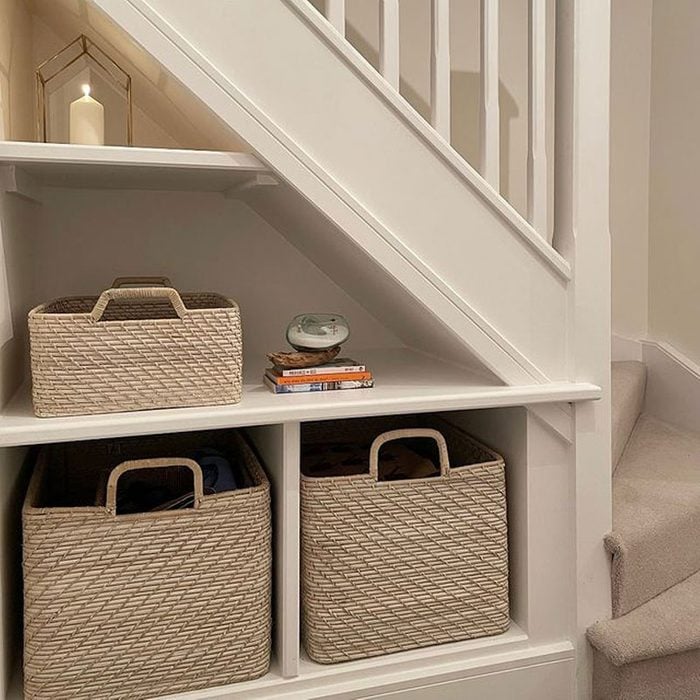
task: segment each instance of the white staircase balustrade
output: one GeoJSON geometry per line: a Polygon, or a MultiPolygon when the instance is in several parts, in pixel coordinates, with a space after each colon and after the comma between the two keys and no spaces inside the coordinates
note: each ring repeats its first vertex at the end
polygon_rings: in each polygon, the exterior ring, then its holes
{"type": "Polygon", "coordinates": [[[431,123],[434,129],[449,143],[451,138],[451,111],[450,88],[451,69],[450,50],[450,0],[431,0],[431,13],[432,21],[431,44],[431,123]]]}
{"type": "Polygon", "coordinates": [[[499,59],[499,0],[481,0],[481,77],[480,110],[480,132],[481,174],[496,191],[500,191],[500,150],[499,59]]]}
{"type": "Polygon", "coordinates": [[[399,0],[380,0],[379,31],[380,50],[379,59],[380,72],[387,82],[398,92],[400,87],[400,62],[399,19],[399,0]]]}
{"type": "MultiPolygon", "coordinates": [[[[553,241],[554,204],[553,199],[554,119],[555,0],[528,0],[528,26],[521,29],[528,36],[528,103],[527,220],[544,240],[551,245],[553,241]]],[[[480,0],[481,23],[480,40],[480,111],[479,162],[471,164],[497,193],[501,194],[501,138],[499,42],[500,18],[500,0],[480,0]]],[[[452,135],[467,127],[462,124],[451,124],[452,114],[451,97],[450,0],[430,0],[430,125],[447,141],[452,143],[452,135]]],[[[399,0],[376,0],[379,23],[379,71],[396,92],[400,91],[399,40],[399,0]]],[[[325,17],[341,34],[345,36],[346,0],[325,0],[325,17]]]]}

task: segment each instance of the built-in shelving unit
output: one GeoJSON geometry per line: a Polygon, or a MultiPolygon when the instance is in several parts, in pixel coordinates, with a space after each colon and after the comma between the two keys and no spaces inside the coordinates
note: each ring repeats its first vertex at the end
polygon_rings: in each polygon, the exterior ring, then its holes
{"type": "MultiPolygon", "coordinates": [[[[566,572],[536,580],[534,570],[556,570],[558,548],[568,545],[568,515],[561,507],[571,487],[556,461],[569,446],[557,431],[557,422],[573,420],[567,406],[560,410],[551,432],[546,406],[599,399],[600,387],[586,383],[566,382],[505,386],[465,352],[462,364],[455,342],[445,351],[449,328],[422,343],[414,342],[438,328],[414,310],[411,297],[392,290],[388,307],[378,292],[356,298],[385,274],[379,267],[355,286],[323,265],[327,254],[313,255],[325,236],[319,219],[299,217],[280,234],[275,228],[273,210],[281,204],[294,207],[294,192],[252,154],[203,151],[0,142],[0,193],[8,204],[4,231],[8,294],[4,307],[13,322],[5,351],[15,353],[5,364],[24,371],[24,382],[0,411],[0,445],[5,478],[12,489],[20,491],[25,472],[20,466],[30,447],[47,443],[210,429],[245,428],[265,462],[273,491],[275,567],[275,621],[274,660],[269,674],[256,681],[177,695],[173,699],[309,697],[339,693],[344,697],[367,697],[433,683],[477,683],[481,674],[532,664],[552,665],[566,674],[573,666],[573,645],[548,631],[565,610],[566,572]],[[464,428],[504,451],[507,459],[511,539],[511,628],[503,635],[330,666],[321,666],[307,659],[300,641],[300,556],[299,463],[301,424],[305,421],[445,411],[464,428]],[[244,320],[244,385],[242,402],[232,405],[58,418],[36,418],[32,412],[25,315],[34,304],[68,294],[94,294],[113,277],[126,274],[165,274],[189,289],[216,289],[240,301],[244,320]],[[349,316],[354,332],[348,351],[370,367],[377,383],[374,389],[274,396],[261,382],[265,351],[277,349],[286,319],[319,301],[349,316]],[[316,227],[310,238],[299,228],[306,222],[316,227]],[[377,297],[376,308],[366,302],[377,297]]],[[[21,638],[16,621],[2,619],[5,640],[21,638]]],[[[13,571],[16,586],[5,606],[18,605],[19,572],[13,571]]],[[[20,700],[21,679],[7,697],[20,700]]],[[[19,545],[19,523],[14,520],[13,540],[19,545]]]]}

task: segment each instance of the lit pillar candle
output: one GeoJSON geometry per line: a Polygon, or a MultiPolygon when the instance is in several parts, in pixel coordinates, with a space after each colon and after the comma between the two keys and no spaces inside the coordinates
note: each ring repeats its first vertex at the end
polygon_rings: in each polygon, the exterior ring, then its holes
{"type": "Polygon", "coordinates": [[[84,96],[72,102],[70,106],[70,144],[96,145],[104,145],[104,110],[103,105],[90,96],[90,85],[82,85],[84,96]]]}

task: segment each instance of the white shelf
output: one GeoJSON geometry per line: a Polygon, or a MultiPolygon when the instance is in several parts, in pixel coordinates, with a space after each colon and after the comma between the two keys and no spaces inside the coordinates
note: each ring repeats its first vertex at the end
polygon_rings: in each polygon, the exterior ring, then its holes
{"type": "Polygon", "coordinates": [[[564,382],[529,386],[502,386],[485,383],[482,376],[409,350],[364,351],[361,356],[375,375],[375,388],[367,389],[305,394],[274,395],[253,377],[245,384],[242,403],[232,405],[53,418],[36,418],[32,410],[29,388],[25,386],[0,414],[0,446],[14,446],[99,438],[249,426],[279,423],[388,414],[485,408],[600,399],[601,389],[593,384],[564,382]]]}
{"type": "Polygon", "coordinates": [[[32,185],[75,188],[195,191],[226,192],[253,179],[258,175],[270,173],[269,169],[252,154],[212,151],[106,146],[90,146],[9,141],[0,141],[0,167],[19,168],[32,185]]]}

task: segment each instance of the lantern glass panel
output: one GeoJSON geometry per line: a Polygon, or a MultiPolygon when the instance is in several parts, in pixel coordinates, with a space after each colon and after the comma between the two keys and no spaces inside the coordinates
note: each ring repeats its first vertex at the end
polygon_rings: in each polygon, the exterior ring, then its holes
{"type": "Polygon", "coordinates": [[[66,143],[70,142],[70,105],[84,95],[84,86],[89,86],[89,95],[103,105],[104,111],[104,141],[106,145],[133,145],[131,90],[131,78],[110,56],[85,36],[81,36],[37,69],[38,137],[40,141],[66,143]]]}

